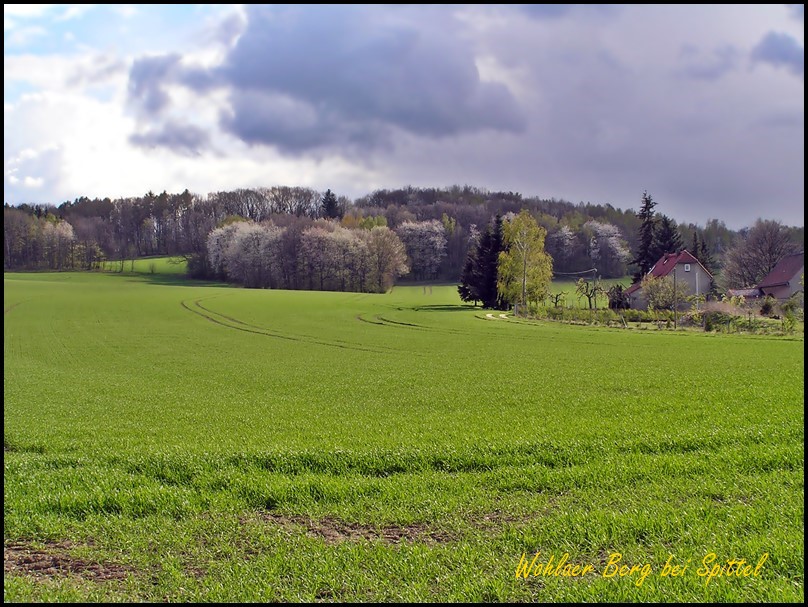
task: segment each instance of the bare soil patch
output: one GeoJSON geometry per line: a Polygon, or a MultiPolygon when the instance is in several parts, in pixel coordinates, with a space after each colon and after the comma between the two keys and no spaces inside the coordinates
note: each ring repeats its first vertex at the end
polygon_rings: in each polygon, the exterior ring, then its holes
{"type": "Polygon", "coordinates": [[[89,581],[105,581],[125,579],[132,570],[128,567],[120,564],[105,562],[94,562],[73,556],[69,551],[76,546],[69,542],[54,542],[41,547],[25,543],[13,543],[4,545],[4,573],[28,575],[37,578],[52,578],[68,576],[73,576],[89,581]]]}
{"type": "Polygon", "coordinates": [[[374,526],[345,521],[332,517],[327,517],[317,520],[302,516],[271,513],[261,513],[261,520],[288,530],[303,529],[309,536],[323,538],[328,544],[335,545],[343,542],[380,541],[386,544],[398,544],[404,542],[445,543],[451,542],[455,539],[447,532],[430,528],[423,524],[374,526]]]}

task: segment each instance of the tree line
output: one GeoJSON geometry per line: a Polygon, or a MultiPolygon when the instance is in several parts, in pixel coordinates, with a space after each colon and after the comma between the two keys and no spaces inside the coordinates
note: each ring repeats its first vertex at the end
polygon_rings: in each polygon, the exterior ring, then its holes
{"type": "MultiPolygon", "coordinates": [[[[241,189],[198,195],[187,191],[177,194],[149,192],[142,197],[91,199],[84,197],[58,205],[4,206],[4,269],[92,269],[104,261],[120,261],[148,255],[186,256],[193,276],[212,276],[208,253],[209,235],[235,218],[265,226],[270,224],[282,230],[287,248],[297,251],[304,231],[317,225],[331,234],[324,239],[344,238],[338,227],[352,233],[384,226],[394,232],[406,249],[410,271],[407,277],[416,280],[457,281],[464,272],[470,247],[484,237],[494,218],[527,211],[545,232],[544,250],[553,259],[553,271],[561,275],[595,267],[603,278],[624,276],[633,270],[639,277],[661,254],[685,245],[712,271],[729,277],[726,286],[746,286],[762,269],[748,271],[756,254],[740,254],[739,244],[753,246],[766,238],[756,238],[755,226],[735,232],[718,219],[710,219],[705,226],[678,223],[653,209],[657,202],[644,192],[639,211],[618,209],[609,204],[573,203],[555,199],[528,198],[513,192],[493,192],[473,187],[381,189],[352,201],[327,190],[324,194],[309,188],[278,186],[270,188],[241,189]],[[334,228],[323,226],[326,219],[334,228]]],[[[311,285],[310,258],[295,254],[295,272],[287,261],[284,285],[311,285]]],[[[803,229],[761,220],[797,249],[802,249],[803,229]]]]}
{"type": "Polygon", "coordinates": [[[49,221],[66,222],[73,227],[75,241],[85,247],[85,254],[73,257],[73,267],[93,267],[103,260],[119,260],[156,255],[204,256],[207,234],[227,218],[235,216],[258,223],[269,221],[285,223],[290,219],[331,219],[350,229],[362,226],[384,225],[397,230],[402,224],[430,221],[441,222],[446,243],[445,254],[437,267],[422,273],[417,262],[410,276],[413,280],[435,279],[445,281],[458,280],[465,259],[469,236],[487,224],[497,214],[517,213],[526,207],[548,232],[547,250],[555,257],[558,271],[574,271],[583,265],[600,264],[604,276],[620,276],[626,274],[628,257],[624,253],[631,247],[634,218],[631,212],[620,211],[608,205],[574,204],[553,199],[525,198],[514,192],[492,192],[468,186],[445,188],[404,188],[396,190],[380,190],[352,201],[329,190],[323,194],[309,188],[277,186],[208,193],[204,196],[185,191],[178,194],[149,192],[141,197],[91,199],[84,196],[58,205],[5,205],[5,269],[35,269],[47,267],[47,261],[36,253],[43,239],[34,225],[43,218],[49,221]]]}
{"type": "Polygon", "coordinates": [[[332,221],[318,220],[305,227],[299,223],[284,227],[278,226],[270,221],[261,223],[242,220],[236,220],[213,230],[208,236],[207,261],[212,276],[253,288],[305,289],[368,292],[386,292],[393,284],[396,278],[409,271],[408,259],[405,247],[398,235],[386,226],[374,226],[368,229],[347,229],[332,221]]]}

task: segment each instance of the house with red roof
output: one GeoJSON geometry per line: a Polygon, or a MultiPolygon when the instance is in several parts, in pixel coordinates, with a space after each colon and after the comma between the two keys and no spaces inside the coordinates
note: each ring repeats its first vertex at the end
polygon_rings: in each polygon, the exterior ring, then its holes
{"type": "MultiPolygon", "coordinates": [[[[652,267],[646,275],[657,278],[672,277],[677,283],[677,291],[680,285],[686,285],[685,292],[689,295],[706,295],[710,291],[713,281],[713,277],[692,254],[685,250],[675,253],[665,253],[652,267]]],[[[629,307],[633,309],[647,309],[649,303],[643,293],[641,281],[632,285],[624,292],[628,299],[629,307]]]]}
{"type": "Polygon", "coordinates": [[[746,299],[757,299],[769,296],[784,301],[794,294],[805,290],[800,283],[801,278],[804,273],[804,252],[784,256],[756,287],[742,289],[728,289],[727,294],[731,296],[742,296],[746,299]]]}
{"type": "Polygon", "coordinates": [[[779,261],[771,271],[757,286],[762,296],[769,295],[780,300],[786,300],[794,294],[804,290],[800,280],[804,273],[804,252],[788,255],[779,261]]]}

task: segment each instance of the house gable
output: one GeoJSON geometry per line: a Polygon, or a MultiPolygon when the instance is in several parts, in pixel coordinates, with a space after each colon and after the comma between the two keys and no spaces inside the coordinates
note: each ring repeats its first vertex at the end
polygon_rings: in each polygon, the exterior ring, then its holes
{"type": "Polygon", "coordinates": [[[779,261],[768,275],[758,284],[757,288],[765,295],[770,295],[780,299],[786,299],[796,292],[801,291],[802,287],[799,283],[800,277],[804,272],[804,252],[788,255],[779,261]]]}
{"type": "MultiPolygon", "coordinates": [[[[662,278],[671,274],[678,266],[681,270],[675,274],[679,276],[683,274],[687,277],[691,272],[695,269],[694,276],[700,272],[704,274],[707,279],[703,289],[696,278],[694,291],[700,293],[709,291],[709,285],[713,279],[711,273],[706,270],[696,257],[686,250],[682,250],[678,253],[665,253],[652,267],[646,275],[658,278],[662,278]]],[[[625,292],[632,308],[643,308],[647,305],[642,294],[641,280],[630,286],[625,292]]]]}

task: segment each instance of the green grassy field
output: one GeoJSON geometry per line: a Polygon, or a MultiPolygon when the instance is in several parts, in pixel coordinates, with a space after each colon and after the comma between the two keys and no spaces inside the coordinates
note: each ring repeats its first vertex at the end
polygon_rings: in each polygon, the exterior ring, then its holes
{"type": "Polygon", "coordinates": [[[154,274],[181,277],[186,273],[187,267],[185,259],[181,257],[147,257],[135,259],[124,260],[122,265],[120,261],[107,261],[103,263],[102,270],[110,272],[114,272],[144,274],[154,274]]]}
{"type": "MultiPolygon", "coordinates": [[[[588,300],[584,297],[579,297],[576,291],[577,285],[577,280],[556,278],[551,282],[550,291],[553,294],[562,293],[566,296],[560,301],[561,307],[589,309],[589,305],[588,300]]],[[[614,285],[619,284],[626,288],[631,285],[631,277],[624,277],[622,278],[597,279],[597,284],[606,291],[614,285]]],[[[604,308],[608,307],[608,298],[605,293],[598,295],[593,303],[599,308],[604,308]]],[[[591,280],[591,276],[585,276],[586,280],[591,280]]]]}
{"type": "Polygon", "coordinates": [[[4,274],[4,597],[6,601],[615,601],[802,602],[804,593],[804,341],[798,338],[636,331],[507,320],[461,304],[454,287],[398,287],[386,295],[248,290],[195,283],[148,273],[4,274]],[[553,564],[516,577],[522,555],[531,561],[538,551],[536,563],[553,564]],[[728,559],[745,559],[750,569],[727,570],[728,559]],[[675,578],[665,564],[688,566],[675,578]],[[724,563],[723,575],[701,576],[724,563]],[[554,568],[564,558],[577,569],[554,568]]]}

